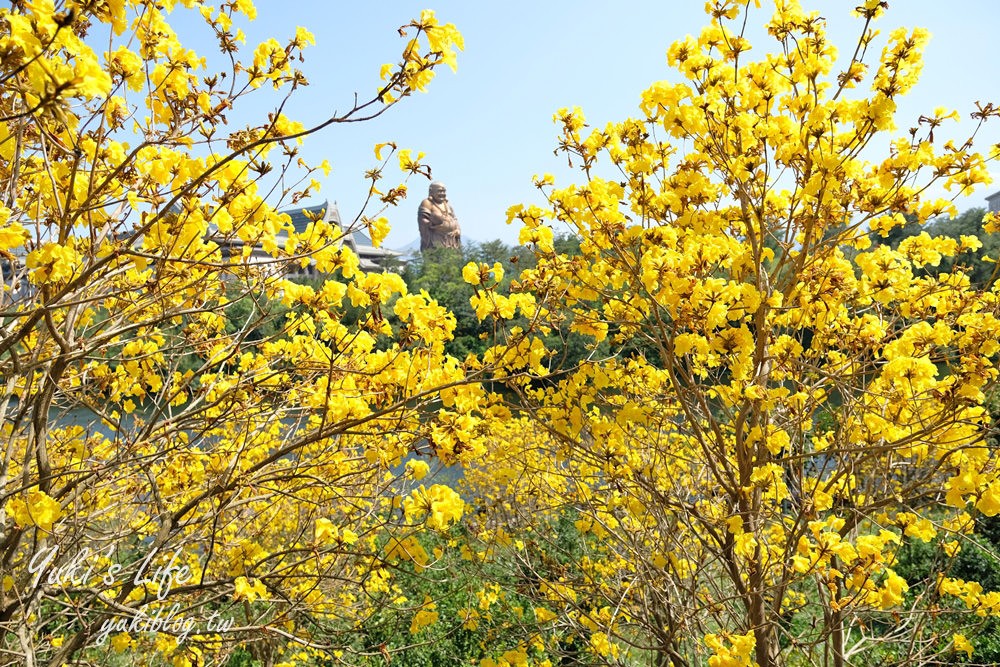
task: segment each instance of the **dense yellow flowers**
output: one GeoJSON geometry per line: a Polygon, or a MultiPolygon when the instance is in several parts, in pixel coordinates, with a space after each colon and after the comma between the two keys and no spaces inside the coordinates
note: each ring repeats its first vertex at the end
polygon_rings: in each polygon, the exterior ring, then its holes
{"type": "MultiPolygon", "coordinates": [[[[846,652],[845,637],[865,635],[882,612],[934,613],[924,582],[906,580],[897,555],[912,542],[929,543],[943,560],[955,558],[970,544],[958,539],[966,512],[1000,514],[996,454],[984,441],[991,422],[983,400],[998,378],[1000,304],[995,287],[975,288],[961,268],[941,273],[929,270],[978,247],[978,240],[914,235],[893,246],[879,241],[907,222],[955,212],[951,202],[921,196],[930,183],[961,193],[989,182],[986,157],[967,144],[935,140],[956,117],[944,107],[927,113],[908,136],[896,137],[898,101],[917,82],[929,33],[924,29],[887,31],[880,56],[873,25],[887,3],[867,2],[856,8],[861,37],[840,55],[827,36],[824,17],[793,0],[775,2],[765,23],[773,53],[758,55],[743,29],[745,2],[707,2],[709,24],[700,34],[677,41],[666,52],[675,75],[642,93],[639,117],[591,129],[579,108],[557,110],[558,149],[582,170],[583,183],[563,186],[548,176],[534,178],[549,206],[513,206],[507,213],[539,257],[505,295],[490,284],[489,267],[472,263],[462,269],[480,319],[492,318],[501,340],[522,343],[557,327],[585,337],[590,353],[578,367],[557,368],[544,382],[504,376],[516,420],[490,426],[485,457],[465,481],[493,510],[492,521],[531,535],[559,525],[586,556],[559,568],[560,552],[539,538],[544,555],[527,559],[488,529],[481,533],[489,557],[525,563],[548,575],[535,591],[538,600],[563,605],[562,627],[611,661],[616,646],[644,637],[665,663],[709,651],[708,665],[812,664],[846,652]],[[520,295],[534,296],[536,320],[524,328],[510,303],[520,295]],[[566,229],[579,241],[579,254],[556,252],[550,239],[566,229]],[[620,612],[594,622],[593,611],[605,603],[620,612]],[[788,632],[789,622],[817,629],[809,637],[788,632]],[[884,160],[874,150],[879,144],[892,146],[884,160]]],[[[988,598],[946,578],[941,593],[968,597],[970,608],[985,609],[988,598]]],[[[486,354],[513,369],[537,368],[505,347],[486,354]]]]}
{"type": "MultiPolygon", "coordinates": [[[[318,627],[356,628],[395,602],[397,569],[387,565],[404,558],[415,570],[443,557],[422,547],[425,534],[445,534],[465,516],[465,500],[443,484],[414,485],[430,474],[429,457],[464,461],[479,449],[475,409],[487,405],[486,393],[467,379],[461,361],[444,354],[456,320],[426,293],[411,294],[398,274],[365,272],[344,239],[352,230],[315,219],[297,234],[286,211],[313,194],[329,164],[310,165],[298,157],[298,147],[315,129],[283,113],[282,97],[308,84],[296,65],[315,37],[305,27],[248,46],[240,24],[257,16],[252,0],[207,5],[197,0],[74,2],[36,0],[0,7],[0,260],[4,265],[0,305],[0,407],[3,411],[0,517],[5,567],[0,643],[25,663],[108,662],[113,652],[168,665],[225,663],[236,649],[273,627],[275,664],[305,664],[342,654],[341,640],[318,634],[318,627]],[[182,44],[176,26],[204,29],[225,56],[212,62],[182,44]],[[185,633],[137,625],[177,604],[173,619],[185,633]],[[242,127],[235,120],[252,98],[276,110],[242,127]],[[326,279],[306,285],[284,276],[314,267],[326,279]],[[299,188],[283,175],[294,164],[305,174],[299,188]],[[125,630],[100,625],[112,616],[125,630]]],[[[426,86],[439,65],[455,66],[462,39],[455,27],[426,12],[406,25],[403,56],[376,93],[328,122],[352,121],[362,108],[375,112],[426,86]]],[[[360,212],[356,219],[377,245],[389,231],[386,208],[360,212]]],[[[388,208],[405,194],[405,183],[378,193],[372,199],[388,208]]],[[[428,172],[415,153],[407,153],[408,175],[428,172]]],[[[430,602],[415,623],[422,627],[434,611],[430,602]]]]}
{"type": "Polygon", "coordinates": [[[25,498],[14,498],[8,501],[5,508],[18,526],[23,527],[36,526],[46,532],[51,531],[54,523],[61,517],[62,511],[59,503],[43,491],[35,489],[28,491],[25,498]]]}
{"type": "MultiPolygon", "coordinates": [[[[869,0],[854,8],[860,29],[858,47],[839,52],[827,37],[824,18],[793,0],[777,0],[763,21],[772,53],[758,55],[742,27],[747,2],[707,2],[708,26],[666,50],[674,75],[641,93],[638,117],[594,129],[578,107],[557,110],[558,149],[583,170],[583,183],[563,186],[547,173],[533,179],[546,205],[514,205],[506,212],[536,260],[507,285],[502,265],[470,262],[461,269],[476,317],[495,334],[481,355],[458,360],[445,353],[457,320],[427,292],[413,292],[396,273],[365,273],[341,230],[321,216],[295,231],[285,209],[317,188],[311,179],[330,165],[308,165],[300,192],[272,179],[312,129],[276,110],[265,122],[234,129],[225,115],[246,96],[292,91],[307,83],[294,64],[315,38],[305,28],[246,47],[238,23],[257,14],[250,0],[209,7],[195,1],[70,3],[36,0],[0,10],[3,89],[0,103],[0,256],[5,263],[0,348],[3,411],[3,622],[11,651],[58,664],[134,651],[175,665],[202,664],[266,633],[278,664],[308,664],[361,655],[353,634],[393,611],[409,641],[429,641],[434,632],[484,632],[514,596],[527,601],[508,610],[525,635],[505,645],[481,645],[480,666],[547,664],[561,652],[608,664],[640,659],[728,667],[810,664],[862,650],[874,627],[893,625],[919,654],[898,656],[901,663],[975,651],[960,627],[920,636],[944,608],[974,616],[1000,616],[1000,593],[954,575],[949,563],[978,548],[975,517],[1000,515],[1000,465],[985,437],[992,424],[986,398],[1000,376],[1000,289],[974,285],[958,261],[982,242],[920,234],[884,243],[902,225],[955,211],[951,201],[923,196],[932,183],[960,195],[989,182],[989,160],[970,144],[936,141],[957,116],[936,108],[900,137],[899,100],[919,79],[927,30],[872,30],[887,4],[869,0]],[[106,627],[107,648],[85,645],[110,614],[120,619],[168,609],[174,601],[192,617],[230,614],[234,636],[199,626],[186,644],[177,633],[106,627]],[[455,561],[483,578],[460,605],[403,594],[401,577],[437,575],[455,561]],[[233,60],[225,85],[177,38],[169,14],[187,8],[233,60]],[[930,581],[911,578],[901,558],[917,544],[933,552],[942,572],[930,581]],[[577,253],[556,252],[556,232],[566,229],[580,242],[577,253]],[[456,489],[436,478],[439,464],[463,467],[456,489]],[[315,268],[325,280],[302,284],[284,273],[315,268]],[[566,343],[584,348],[577,365],[562,362],[566,343]],[[86,415],[80,425],[52,420],[70,408],[86,415]],[[38,600],[55,615],[40,621],[38,600]]],[[[426,87],[440,64],[454,68],[463,37],[428,9],[400,30],[405,46],[368,103],[378,110],[426,87]]],[[[397,161],[404,177],[429,174],[423,154],[387,142],[374,148],[377,162],[397,161]]],[[[388,232],[388,215],[379,210],[356,217],[377,246],[388,232]]],[[[369,195],[387,208],[406,196],[406,183],[382,190],[375,170],[369,195]]]]}
{"type": "Polygon", "coordinates": [[[409,521],[416,521],[424,519],[428,528],[439,530],[445,530],[452,524],[461,519],[464,509],[464,502],[456,492],[447,486],[436,484],[427,489],[422,485],[402,501],[405,515],[409,521]]]}

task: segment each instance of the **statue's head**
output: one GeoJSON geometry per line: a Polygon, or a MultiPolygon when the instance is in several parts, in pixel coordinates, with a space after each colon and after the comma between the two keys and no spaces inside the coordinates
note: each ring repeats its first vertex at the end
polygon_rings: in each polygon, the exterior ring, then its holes
{"type": "Polygon", "coordinates": [[[428,195],[430,199],[436,203],[441,203],[447,200],[446,192],[446,188],[444,184],[440,182],[434,182],[430,184],[428,195]]]}

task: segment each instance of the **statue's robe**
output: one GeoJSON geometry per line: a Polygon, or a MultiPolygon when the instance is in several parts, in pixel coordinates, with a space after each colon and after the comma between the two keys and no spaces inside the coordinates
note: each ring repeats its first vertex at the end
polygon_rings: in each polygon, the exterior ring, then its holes
{"type": "Polygon", "coordinates": [[[418,210],[418,223],[421,239],[421,251],[436,248],[446,248],[461,249],[460,230],[456,216],[452,207],[447,201],[439,205],[428,198],[421,203],[418,210]]]}

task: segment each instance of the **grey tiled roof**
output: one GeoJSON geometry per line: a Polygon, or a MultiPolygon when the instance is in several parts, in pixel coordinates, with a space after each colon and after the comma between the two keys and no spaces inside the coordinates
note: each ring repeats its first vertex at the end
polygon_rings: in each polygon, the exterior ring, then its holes
{"type": "MultiPolygon", "coordinates": [[[[336,228],[344,229],[336,203],[331,203],[327,201],[320,205],[290,208],[281,211],[289,216],[296,233],[304,232],[309,223],[315,220],[324,220],[336,228]]],[[[381,269],[379,262],[386,258],[398,257],[400,253],[384,248],[375,248],[370,237],[364,229],[351,231],[349,237],[344,240],[358,254],[360,267],[363,271],[373,271],[381,269]]]]}
{"type": "MultiPolygon", "coordinates": [[[[312,206],[289,209],[282,211],[290,216],[293,225],[296,233],[302,233],[312,220],[324,219],[343,230],[342,222],[336,204],[323,203],[325,204],[312,206]]],[[[365,248],[374,249],[370,236],[363,230],[358,229],[351,232],[351,240],[356,249],[365,248]]],[[[388,254],[383,251],[377,254],[388,254]]]]}
{"type": "MultiPolygon", "coordinates": [[[[283,212],[289,215],[296,233],[302,233],[311,221],[319,219],[330,219],[329,202],[323,204],[309,207],[303,207],[285,210],[283,212]]],[[[336,221],[339,226],[339,213],[337,212],[334,203],[334,209],[333,213],[336,218],[336,221]]]]}
{"type": "Polygon", "coordinates": [[[359,230],[352,231],[353,240],[356,247],[368,246],[370,247],[374,246],[369,236],[363,231],[359,230]]]}

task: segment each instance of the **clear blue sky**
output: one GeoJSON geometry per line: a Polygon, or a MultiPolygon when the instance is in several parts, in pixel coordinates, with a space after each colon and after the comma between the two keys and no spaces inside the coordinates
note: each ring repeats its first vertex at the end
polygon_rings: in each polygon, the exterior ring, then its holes
{"type": "MultiPolygon", "coordinates": [[[[564,157],[553,156],[556,134],[551,115],[560,107],[578,105],[596,127],[636,114],[640,92],[655,80],[678,78],[666,65],[665,51],[673,40],[698,32],[706,22],[703,0],[530,2],[512,0],[502,4],[449,0],[426,4],[407,0],[375,2],[322,2],[310,0],[258,0],[259,20],[245,28],[250,46],[272,35],[284,42],[300,24],[314,32],[317,44],[307,50],[303,69],[311,84],[286,108],[289,116],[309,123],[350,106],[356,91],[362,98],[376,90],[381,63],[397,61],[403,45],[395,30],[428,7],[443,21],[455,23],[466,39],[457,74],[443,68],[424,94],[414,95],[372,123],[335,126],[306,140],[302,153],[313,163],[327,158],[334,167],[319,196],[336,201],[345,220],[354,217],[365,195],[364,172],[374,165],[373,144],[389,140],[426,153],[436,179],[445,182],[467,239],[515,241],[517,229],[504,223],[507,206],[539,200],[530,177],[552,171],[562,185],[571,182],[564,157]]],[[[996,0],[891,0],[889,13],[877,25],[884,35],[899,25],[928,27],[933,34],[921,82],[900,110],[900,132],[939,104],[956,109],[967,119],[976,100],[1000,102],[996,32],[1000,24],[1000,3],[996,0]]],[[[803,6],[820,10],[843,57],[855,42],[862,23],[850,16],[851,0],[804,0],[803,6]]],[[[389,214],[393,228],[386,245],[397,248],[416,238],[416,208],[426,193],[426,180],[411,180],[410,197],[389,214]]],[[[753,57],[771,48],[759,30],[769,17],[766,0],[762,10],[751,10],[753,57]]],[[[983,205],[982,197],[1000,187],[1000,179],[990,189],[958,203],[959,209],[983,205]]],[[[1000,140],[1000,122],[992,121],[980,136],[993,144],[1000,140]]],[[[176,25],[183,42],[185,25],[176,25]]],[[[199,51],[210,49],[194,41],[199,51]]],[[[1000,166],[990,167],[1000,177],[1000,166]]]]}

